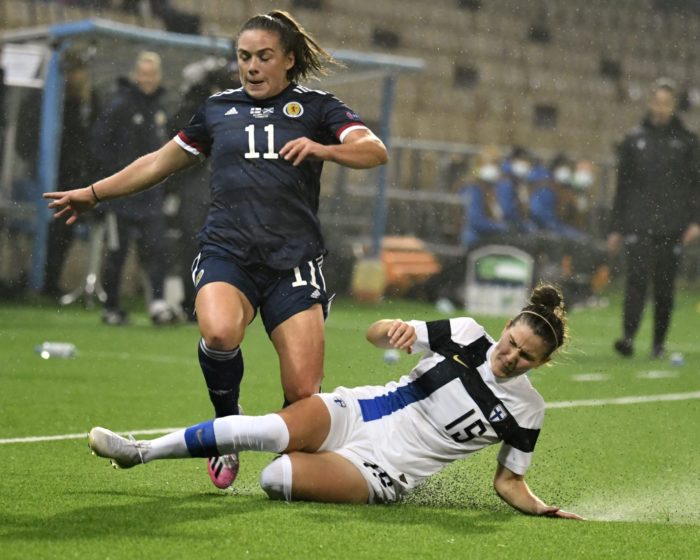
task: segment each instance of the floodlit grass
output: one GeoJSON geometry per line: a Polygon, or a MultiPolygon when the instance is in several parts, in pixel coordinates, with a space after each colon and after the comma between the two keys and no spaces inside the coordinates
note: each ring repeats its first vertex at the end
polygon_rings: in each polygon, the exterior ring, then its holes
{"type": "MultiPolygon", "coordinates": [[[[665,402],[549,409],[528,480],[534,491],[547,501],[587,516],[588,523],[524,517],[500,502],[491,487],[496,447],[447,468],[400,506],[345,506],[269,502],[257,484],[258,474],[271,456],[244,453],[241,473],[232,493],[219,491],[209,483],[204,460],[162,461],[128,471],[115,471],[89,454],[85,439],[0,444],[0,539],[3,558],[199,558],[207,556],[241,558],[403,558],[691,558],[700,551],[700,454],[697,435],[700,431],[700,399],[665,402]]],[[[209,418],[211,410],[196,359],[197,329],[191,325],[154,329],[141,314],[129,328],[101,326],[98,313],[76,307],[59,309],[37,303],[0,306],[0,439],[82,433],[99,424],[120,431],[181,427],[209,418]],[[74,342],[78,350],[76,358],[41,360],[33,348],[45,340],[74,342]]],[[[609,308],[576,310],[570,314],[572,342],[556,364],[533,373],[530,378],[548,402],[700,392],[700,346],[697,333],[699,292],[680,293],[668,350],[684,352],[685,365],[676,368],[668,360],[650,361],[650,321],[645,318],[635,357],[624,361],[613,354],[611,341],[619,334],[620,306],[616,298],[609,308]]],[[[340,385],[381,384],[407,371],[416,358],[405,356],[396,366],[383,363],[382,353],[364,341],[365,326],[380,317],[441,318],[430,305],[391,300],[376,308],[345,301],[336,302],[328,326],[325,390],[340,385]]],[[[257,319],[244,341],[246,371],[242,391],[246,413],[257,414],[276,409],[281,403],[277,358],[257,319]]],[[[503,318],[480,318],[495,337],[503,326],[503,318]]]]}

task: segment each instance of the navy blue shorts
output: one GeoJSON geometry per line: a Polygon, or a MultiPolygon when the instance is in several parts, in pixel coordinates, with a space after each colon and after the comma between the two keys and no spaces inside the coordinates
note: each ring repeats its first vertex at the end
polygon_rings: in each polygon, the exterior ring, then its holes
{"type": "Polygon", "coordinates": [[[197,293],[202,286],[212,282],[223,282],[233,285],[243,293],[257,312],[258,308],[268,335],[280,324],[294,315],[310,308],[316,304],[322,304],[324,319],[329,315],[331,297],[327,295],[325,281],[322,272],[323,256],[318,257],[290,270],[285,271],[275,270],[263,265],[245,266],[237,263],[232,259],[212,252],[201,252],[192,263],[192,279],[197,293]]]}

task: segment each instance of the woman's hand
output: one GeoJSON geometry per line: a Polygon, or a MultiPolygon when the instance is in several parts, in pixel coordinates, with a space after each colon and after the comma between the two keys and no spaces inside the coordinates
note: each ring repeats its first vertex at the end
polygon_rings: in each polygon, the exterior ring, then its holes
{"type": "Polygon", "coordinates": [[[392,322],[388,331],[387,334],[389,345],[393,348],[406,351],[406,353],[411,354],[412,352],[412,347],[417,338],[415,328],[411,325],[399,319],[392,322]]]}
{"type": "Polygon", "coordinates": [[[75,223],[80,215],[90,210],[96,206],[98,202],[93,191],[91,186],[84,188],[61,192],[49,192],[42,195],[44,199],[48,199],[52,201],[47,205],[51,209],[56,209],[53,218],[58,219],[67,216],[66,223],[68,225],[75,223]]]}
{"type": "Polygon", "coordinates": [[[560,518],[578,520],[585,519],[574,513],[564,511],[555,506],[548,505],[532,493],[524,479],[524,476],[515,473],[506,467],[498,463],[496,473],[494,479],[494,488],[499,496],[507,503],[516,509],[526,514],[560,518]]]}
{"type": "Polygon", "coordinates": [[[279,151],[281,157],[297,166],[306,160],[314,160],[331,161],[344,166],[356,169],[368,169],[386,163],[388,158],[386,147],[369,129],[352,130],[343,140],[341,144],[323,145],[305,137],[297,138],[286,143],[279,151]]]}
{"type": "Polygon", "coordinates": [[[330,159],[330,151],[328,147],[313,141],[305,137],[301,137],[288,142],[280,149],[279,154],[287,161],[291,162],[293,166],[297,166],[307,159],[316,160],[321,160],[325,161],[330,159]]]}
{"type": "Polygon", "coordinates": [[[367,340],[379,348],[388,349],[397,349],[405,351],[409,354],[412,353],[412,347],[418,338],[414,327],[400,319],[384,319],[375,322],[369,328],[366,335],[367,340]]]}
{"type": "Polygon", "coordinates": [[[550,517],[554,517],[558,518],[578,520],[586,520],[577,514],[570,512],[565,511],[555,506],[546,506],[543,511],[539,512],[539,515],[550,517]]]}

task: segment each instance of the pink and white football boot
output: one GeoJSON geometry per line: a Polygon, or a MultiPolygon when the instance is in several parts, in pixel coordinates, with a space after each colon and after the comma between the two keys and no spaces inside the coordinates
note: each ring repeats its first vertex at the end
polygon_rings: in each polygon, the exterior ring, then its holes
{"type": "MultiPolygon", "coordinates": [[[[229,488],[235,480],[238,474],[240,466],[239,453],[233,453],[217,457],[212,457],[208,459],[207,467],[209,476],[212,482],[217,488],[224,489],[229,488]]],[[[243,409],[239,403],[238,407],[239,415],[244,414],[243,409]]]]}

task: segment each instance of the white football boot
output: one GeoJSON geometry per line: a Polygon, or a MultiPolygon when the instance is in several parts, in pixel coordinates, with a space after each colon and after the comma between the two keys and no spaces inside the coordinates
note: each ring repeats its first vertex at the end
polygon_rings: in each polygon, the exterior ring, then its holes
{"type": "Polygon", "coordinates": [[[88,436],[88,444],[94,455],[110,459],[112,466],[119,469],[127,469],[137,465],[144,463],[142,451],[150,446],[148,442],[125,438],[107,429],[100,427],[93,427],[88,436]]]}

